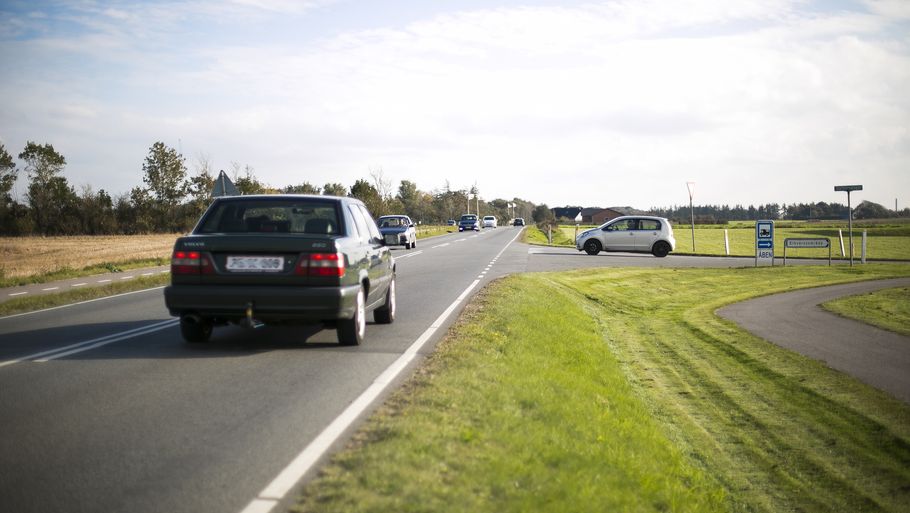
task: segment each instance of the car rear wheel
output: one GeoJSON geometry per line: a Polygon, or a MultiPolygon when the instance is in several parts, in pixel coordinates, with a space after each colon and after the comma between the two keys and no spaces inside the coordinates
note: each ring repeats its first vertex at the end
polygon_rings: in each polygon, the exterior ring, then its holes
{"type": "Polygon", "coordinates": [[[363,289],[362,288],[357,292],[355,313],[352,319],[342,319],[338,321],[337,328],[337,334],[340,345],[353,346],[359,345],[363,341],[365,332],[365,302],[363,289]]]}
{"type": "Polygon", "coordinates": [[[662,258],[667,256],[670,251],[670,246],[668,242],[662,241],[658,241],[653,245],[652,250],[652,254],[656,257],[662,258]]]}
{"type": "Polygon", "coordinates": [[[596,239],[588,239],[584,244],[584,249],[587,254],[592,255],[597,255],[602,249],[600,241],[596,239]]]}
{"type": "Polygon", "coordinates": [[[396,291],[395,278],[393,277],[386,295],[385,304],[381,307],[374,310],[374,320],[380,324],[389,324],[394,321],[397,307],[396,298],[396,291]]]}
{"type": "Polygon", "coordinates": [[[181,334],[185,341],[189,343],[200,343],[207,342],[210,338],[213,327],[212,322],[208,320],[194,316],[182,316],[180,319],[180,326],[181,334]]]}

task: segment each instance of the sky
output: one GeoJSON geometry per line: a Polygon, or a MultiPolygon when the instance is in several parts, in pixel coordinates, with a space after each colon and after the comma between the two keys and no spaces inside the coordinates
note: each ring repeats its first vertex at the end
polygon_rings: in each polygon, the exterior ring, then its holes
{"type": "MultiPolygon", "coordinates": [[[[142,163],[157,140],[183,153],[190,175],[206,160],[214,170],[250,166],[259,180],[272,186],[353,182],[379,175],[393,186],[408,179],[424,191],[477,188],[483,200],[516,198],[550,205],[661,207],[688,204],[687,182],[694,182],[694,204],[749,204],[847,201],[834,185],[863,184],[852,197],[902,209],[910,205],[910,0],[623,0],[601,1],[491,0],[360,0],[0,1],[0,141],[14,157],[31,141],[50,144],[67,159],[64,175],[75,188],[103,189],[115,196],[142,184],[142,163]]],[[[20,170],[15,192],[22,202],[28,177],[20,170]]]]}

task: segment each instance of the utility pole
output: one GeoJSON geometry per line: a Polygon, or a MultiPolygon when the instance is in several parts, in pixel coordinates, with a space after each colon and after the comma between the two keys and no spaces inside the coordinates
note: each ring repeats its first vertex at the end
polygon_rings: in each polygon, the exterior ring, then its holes
{"type": "Polygon", "coordinates": [[[693,253],[695,253],[696,249],[694,229],[694,209],[693,204],[694,188],[695,182],[686,182],[687,187],[689,195],[690,203],[691,232],[692,236],[692,245],[693,253]]]}

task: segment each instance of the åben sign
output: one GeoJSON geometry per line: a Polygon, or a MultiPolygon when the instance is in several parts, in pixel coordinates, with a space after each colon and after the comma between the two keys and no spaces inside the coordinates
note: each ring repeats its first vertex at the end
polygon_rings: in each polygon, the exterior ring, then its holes
{"type": "Polygon", "coordinates": [[[774,222],[771,220],[761,220],[756,222],[756,244],[755,242],[756,254],[755,265],[774,265],[774,222]]]}

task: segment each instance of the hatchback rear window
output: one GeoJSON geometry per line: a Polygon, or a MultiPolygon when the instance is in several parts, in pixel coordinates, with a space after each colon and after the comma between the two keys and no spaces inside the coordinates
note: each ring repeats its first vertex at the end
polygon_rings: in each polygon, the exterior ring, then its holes
{"type": "Polygon", "coordinates": [[[201,225],[195,233],[301,233],[331,235],[339,235],[341,231],[335,202],[326,202],[307,200],[258,199],[219,202],[212,206],[205,216],[201,225]]]}

